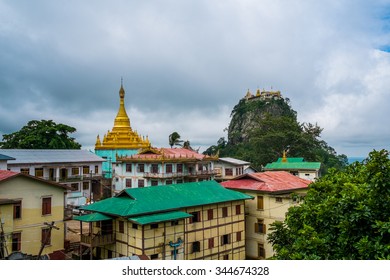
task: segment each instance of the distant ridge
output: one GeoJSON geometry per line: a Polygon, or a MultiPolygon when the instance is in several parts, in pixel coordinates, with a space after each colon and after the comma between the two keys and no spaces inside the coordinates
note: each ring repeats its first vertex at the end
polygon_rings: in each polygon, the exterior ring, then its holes
{"type": "Polygon", "coordinates": [[[357,161],[360,162],[364,160],[366,158],[364,157],[348,157],[348,162],[349,164],[353,163],[357,161]]]}

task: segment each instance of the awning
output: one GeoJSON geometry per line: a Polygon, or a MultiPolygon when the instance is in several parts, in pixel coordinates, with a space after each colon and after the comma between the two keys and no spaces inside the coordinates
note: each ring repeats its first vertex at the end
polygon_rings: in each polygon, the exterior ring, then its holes
{"type": "Polygon", "coordinates": [[[101,213],[96,212],[94,213],[78,216],[73,216],[73,220],[76,220],[84,222],[95,222],[99,221],[110,220],[114,218],[108,216],[101,213]]]}
{"type": "Polygon", "coordinates": [[[161,213],[141,216],[129,218],[128,220],[137,224],[143,225],[148,224],[161,222],[168,221],[183,219],[187,218],[192,217],[192,215],[185,212],[179,211],[175,211],[173,212],[161,213]]]}

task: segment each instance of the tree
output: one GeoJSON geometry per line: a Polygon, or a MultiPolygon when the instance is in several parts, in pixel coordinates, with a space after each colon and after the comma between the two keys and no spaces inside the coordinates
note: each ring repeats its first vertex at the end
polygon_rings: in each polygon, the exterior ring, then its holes
{"type": "Polygon", "coordinates": [[[51,120],[33,120],[30,121],[18,131],[10,134],[3,135],[3,142],[0,142],[0,147],[6,149],[80,149],[81,145],[73,138],[67,135],[76,132],[76,128],[63,124],[57,124],[51,120]]]}
{"type": "Polygon", "coordinates": [[[177,132],[173,132],[173,133],[169,135],[169,144],[172,149],[174,145],[181,146],[183,145],[181,143],[184,141],[180,139],[181,137],[179,133],[177,132]]]}
{"type": "Polygon", "coordinates": [[[302,204],[289,208],[284,222],[274,222],[271,227],[272,232],[268,235],[268,239],[272,244],[276,253],[274,258],[279,259],[348,259],[352,260],[365,259],[390,259],[390,165],[389,152],[385,150],[377,151],[373,150],[364,162],[351,164],[342,171],[330,170],[327,174],[309,186],[309,190],[302,204]]]}

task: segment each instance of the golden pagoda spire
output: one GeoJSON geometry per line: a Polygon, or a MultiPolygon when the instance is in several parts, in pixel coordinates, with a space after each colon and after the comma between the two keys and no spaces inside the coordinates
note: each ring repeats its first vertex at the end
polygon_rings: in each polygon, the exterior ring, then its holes
{"type": "Polygon", "coordinates": [[[126,112],[125,106],[124,104],[125,92],[123,86],[123,79],[121,79],[121,86],[119,91],[120,103],[118,112],[114,122],[114,126],[112,130],[113,132],[116,131],[126,131],[131,130],[130,124],[130,120],[126,112]]]}
{"type": "Polygon", "coordinates": [[[95,145],[95,150],[125,149],[140,149],[150,147],[151,145],[148,137],[142,137],[135,131],[133,131],[130,125],[130,120],[126,112],[124,99],[125,97],[125,91],[123,87],[123,79],[121,79],[121,84],[119,92],[120,101],[119,108],[118,112],[114,121],[114,125],[112,131],[107,131],[103,138],[103,142],[100,142],[99,135],[95,145]]]}
{"type": "Polygon", "coordinates": [[[99,135],[97,135],[97,137],[96,141],[95,146],[101,146],[101,143],[99,135]]]}

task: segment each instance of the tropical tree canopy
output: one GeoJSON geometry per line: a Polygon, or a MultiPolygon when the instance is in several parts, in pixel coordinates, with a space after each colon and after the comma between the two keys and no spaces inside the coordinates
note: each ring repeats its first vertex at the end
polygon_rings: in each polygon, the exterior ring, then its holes
{"type": "Polygon", "coordinates": [[[302,204],[289,208],[284,222],[275,222],[271,228],[272,232],[268,235],[268,239],[272,244],[276,253],[275,258],[284,260],[289,259],[334,259],[339,260],[343,259],[356,260],[381,259],[390,259],[390,167],[389,152],[385,150],[377,151],[373,150],[365,161],[349,165],[344,171],[329,170],[328,174],[324,176],[309,186],[309,190],[302,204]]]}
{"type": "Polygon", "coordinates": [[[182,146],[182,144],[180,144],[184,141],[180,139],[181,137],[179,133],[177,132],[173,132],[173,133],[169,135],[169,144],[171,148],[174,146],[182,146]]]}
{"type": "Polygon", "coordinates": [[[31,120],[17,132],[3,135],[3,140],[0,144],[0,147],[6,149],[81,149],[81,144],[75,141],[75,138],[70,137],[69,134],[76,132],[76,128],[63,124],[57,124],[51,120],[31,120]]]}

